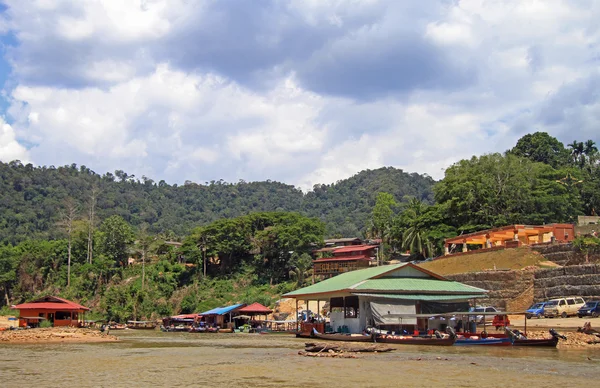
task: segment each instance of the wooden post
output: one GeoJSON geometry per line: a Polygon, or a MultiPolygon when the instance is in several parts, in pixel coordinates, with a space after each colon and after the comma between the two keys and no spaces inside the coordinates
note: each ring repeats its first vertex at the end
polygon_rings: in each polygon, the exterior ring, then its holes
{"type": "Polygon", "coordinates": [[[295,315],[296,327],[296,331],[299,331],[298,320],[298,300],[297,298],[295,299],[296,303],[295,315]]]}
{"type": "Polygon", "coordinates": [[[320,300],[317,300],[317,315],[319,319],[321,318],[320,309],[320,300]]]}

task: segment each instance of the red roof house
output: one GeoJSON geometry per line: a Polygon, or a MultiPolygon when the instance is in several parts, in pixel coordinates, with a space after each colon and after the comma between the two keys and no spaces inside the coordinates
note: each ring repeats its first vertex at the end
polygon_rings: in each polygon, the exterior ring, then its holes
{"type": "Polygon", "coordinates": [[[313,261],[314,270],[313,271],[313,279],[317,276],[324,279],[332,277],[339,274],[355,270],[369,267],[370,263],[376,255],[377,246],[373,245],[352,245],[335,248],[332,252],[333,257],[325,257],[319,258],[313,261]]]}
{"type": "Polygon", "coordinates": [[[75,302],[74,302],[54,296],[47,296],[36,300],[14,306],[11,308],[19,310],[19,327],[31,326],[32,327],[39,326],[40,321],[44,320],[48,320],[55,326],[80,326],[83,322],[83,314],[90,309],[75,302]]]}

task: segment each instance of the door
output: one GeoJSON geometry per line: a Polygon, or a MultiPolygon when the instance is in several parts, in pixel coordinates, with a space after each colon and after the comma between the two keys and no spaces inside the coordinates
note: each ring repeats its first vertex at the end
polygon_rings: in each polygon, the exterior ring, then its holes
{"type": "Polygon", "coordinates": [[[47,318],[48,321],[51,322],[52,325],[54,325],[54,313],[48,313],[47,318]]]}

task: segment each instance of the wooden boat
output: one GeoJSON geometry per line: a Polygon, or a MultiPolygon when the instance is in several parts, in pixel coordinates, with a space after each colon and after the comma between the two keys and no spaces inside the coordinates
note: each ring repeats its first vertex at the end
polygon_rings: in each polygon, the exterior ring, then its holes
{"type": "Polygon", "coordinates": [[[108,327],[111,331],[114,330],[123,330],[127,329],[127,325],[123,324],[109,324],[108,327]]]}
{"type": "Polygon", "coordinates": [[[458,337],[453,345],[458,346],[511,346],[512,344],[511,339],[507,337],[489,337],[485,338],[477,337],[478,338],[472,337],[471,338],[465,337],[458,337]]]}
{"type": "Polygon", "coordinates": [[[157,325],[157,323],[153,321],[128,321],[127,324],[127,328],[131,329],[140,330],[152,330],[156,329],[157,325]]]}
{"type": "Polygon", "coordinates": [[[535,339],[517,339],[513,341],[513,346],[524,346],[547,347],[556,347],[559,341],[559,340],[556,336],[551,338],[535,339]]]}
{"type": "Polygon", "coordinates": [[[373,342],[372,336],[368,335],[356,335],[336,333],[326,333],[324,334],[316,332],[316,329],[311,332],[296,332],[296,338],[308,338],[324,340],[329,341],[357,342],[373,342]]]}
{"type": "Polygon", "coordinates": [[[452,336],[447,337],[443,338],[438,338],[434,336],[430,337],[410,336],[379,335],[377,335],[374,342],[382,343],[397,344],[412,345],[435,346],[451,346],[456,342],[456,337],[452,336]]]}
{"type": "Polygon", "coordinates": [[[546,347],[556,347],[560,339],[566,339],[565,336],[560,334],[553,329],[550,329],[551,338],[531,339],[527,338],[521,333],[517,330],[512,330],[506,327],[505,330],[507,337],[511,339],[513,346],[523,346],[546,347]]]}

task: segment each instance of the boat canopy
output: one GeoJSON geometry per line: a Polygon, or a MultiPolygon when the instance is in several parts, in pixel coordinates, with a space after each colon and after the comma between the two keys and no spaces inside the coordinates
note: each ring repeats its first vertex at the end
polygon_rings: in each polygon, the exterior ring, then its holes
{"type": "Polygon", "coordinates": [[[416,325],[416,308],[414,303],[400,303],[399,301],[393,304],[370,302],[371,313],[376,325],[396,325],[400,324],[405,325],[416,325]]]}

